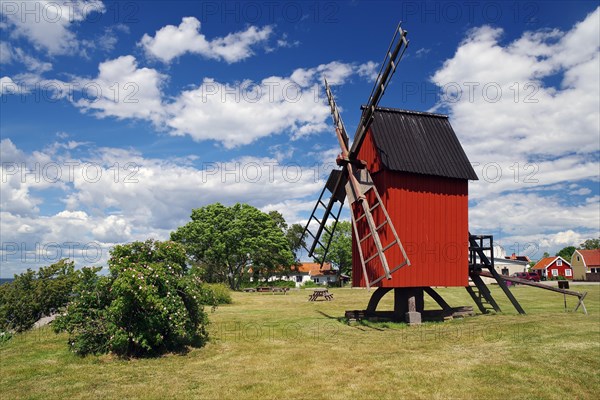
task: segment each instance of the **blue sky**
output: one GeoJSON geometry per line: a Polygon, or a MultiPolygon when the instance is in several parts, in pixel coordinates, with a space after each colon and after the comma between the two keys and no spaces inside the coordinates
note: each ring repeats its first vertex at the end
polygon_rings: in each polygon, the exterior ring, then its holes
{"type": "Polygon", "coordinates": [[[480,179],[470,184],[470,228],[472,232],[493,233],[507,253],[520,252],[535,258],[599,235],[599,34],[600,16],[597,2],[376,2],[267,2],[125,1],[19,2],[2,0],[0,51],[2,191],[1,202],[2,278],[71,255],[79,265],[104,263],[113,244],[152,237],[162,239],[188,220],[191,209],[219,201],[223,203],[247,202],[264,210],[280,210],[290,223],[305,221],[338,150],[322,86],[323,76],[331,82],[348,131],[353,133],[396,24],[401,20],[412,42],[380,105],[447,114],[480,179]]]}

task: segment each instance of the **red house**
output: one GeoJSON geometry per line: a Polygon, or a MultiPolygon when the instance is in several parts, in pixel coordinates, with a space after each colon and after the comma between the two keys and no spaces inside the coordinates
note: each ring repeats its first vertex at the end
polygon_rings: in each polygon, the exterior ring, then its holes
{"type": "Polygon", "coordinates": [[[570,280],[574,279],[573,278],[573,270],[569,262],[568,262],[559,256],[554,256],[550,257],[545,257],[538,261],[532,269],[532,271],[536,272],[542,277],[546,277],[547,279],[556,278],[560,276],[570,280]]]}
{"type": "MultiPolygon", "coordinates": [[[[392,279],[378,281],[377,286],[387,288],[397,288],[441,286],[467,286],[469,277],[468,181],[478,179],[449,122],[447,116],[436,114],[385,108],[376,109],[373,122],[358,154],[358,160],[364,160],[406,252],[411,266],[404,266],[392,275],[392,279]]],[[[366,286],[358,250],[359,242],[353,234],[353,286],[366,286]]],[[[384,215],[377,208],[372,211],[377,226],[381,224],[382,242],[386,243],[393,239],[393,234],[389,225],[384,225],[384,215]]],[[[402,263],[403,259],[399,249],[396,245],[386,253],[391,268],[402,263]]],[[[373,242],[365,241],[361,244],[363,254],[374,254],[373,242]]],[[[366,269],[371,282],[381,268],[376,265],[366,269]]],[[[359,237],[368,236],[368,231],[359,231],[359,237]]],[[[365,195],[374,197],[373,190],[365,195]]],[[[369,198],[370,205],[374,203],[374,198],[369,198]]]]}

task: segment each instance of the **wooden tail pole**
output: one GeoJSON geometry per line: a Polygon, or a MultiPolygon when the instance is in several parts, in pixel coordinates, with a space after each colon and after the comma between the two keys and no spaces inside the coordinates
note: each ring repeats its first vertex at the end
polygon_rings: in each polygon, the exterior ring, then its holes
{"type": "MultiPolygon", "coordinates": [[[[581,305],[583,311],[587,316],[587,311],[583,302],[583,301],[587,294],[587,292],[582,293],[565,289],[558,288],[540,283],[527,280],[519,278],[501,275],[501,279],[506,281],[510,281],[516,283],[535,287],[559,293],[563,293],[566,297],[566,295],[574,296],[578,298],[578,303],[574,310],[574,312],[578,310],[581,305]]],[[[481,271],[476,274],[483,277],[491,278],[495,277],[493,275],[485,271],[481,271]]],[[[565,305],[566,308],[566,302],[565,305]]]]}

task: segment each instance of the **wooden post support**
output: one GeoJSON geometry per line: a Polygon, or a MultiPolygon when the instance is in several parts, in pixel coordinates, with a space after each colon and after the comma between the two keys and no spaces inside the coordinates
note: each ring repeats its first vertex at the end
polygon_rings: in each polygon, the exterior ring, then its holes
{"type": "Polygon", "coordinates": [[[394,288],[394,319],[407,322],[410,324],[421,324],[421,314],[424,310],[424,293],[423,288],[417,287],[419,288],[394,288]]]}
{"type": "Polygon", "coordinates": [[[414,296],[409,296],[408,301],[408,312],[416,312],[416,305],[415,296],[413,295],[414,296]]]}

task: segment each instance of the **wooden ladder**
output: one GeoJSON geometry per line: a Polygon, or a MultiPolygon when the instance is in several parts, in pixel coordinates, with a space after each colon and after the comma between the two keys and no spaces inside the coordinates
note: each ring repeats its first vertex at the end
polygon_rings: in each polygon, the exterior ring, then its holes
{"type": "Polygon", "coordinates": [[[470,274],[471,279],[475,285],[469,285],[465,287],[465,288],[472,298],[482,313],[485,314],[489,313],[490,311],[501,312],[500,308],[491,294],[488,287],[483,281],[479,275],[475,274],[470,274]]]}
{"type": "Polygon", "coordinates": [[[364,169],[358,172],[356,177],[361,186],[362,192],[361,198],[355,198],[349,189],[347,194],[351,200],[350,205],[360,200],[363,212],[357,219],[353,209],[351,213],[352,223],[355,236],[357,240],[357,246],[366,285],[369,288],[385,278],[391,279],[391,274],[401,268],[411,264],[404,249],[389,215],[375,186],[368,171],[364,169]],[[399,247],[403,257],[403,261],[399,264],[390,268],[388,260],[385,253],[396,245],[399,247]],[[383,274],[379,276],[372,281],[368,279],[367,266],[371,261],[379,259],[383,269],[383,274]],[[368,238],[372,238],[376,248],[375,254],[365,255],[362,249],[362,245],[368,238]],[[381,229],[388,224],[393,236],[392,241],[383,246],[381,238],[381,229]],[[375,225],[372,213],[380,207],[385,219],[379,225],[375,225]],[[360,237],[357,224],[364,219],[367,221],[368,231],[367,235],[360,237]],[[369,204],[366,195],[369,191],[373,191],[375,198],[374,204],[369,204]]]}

